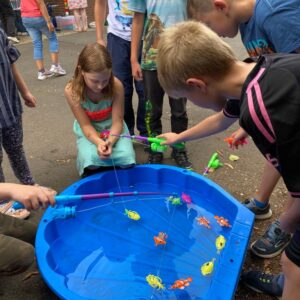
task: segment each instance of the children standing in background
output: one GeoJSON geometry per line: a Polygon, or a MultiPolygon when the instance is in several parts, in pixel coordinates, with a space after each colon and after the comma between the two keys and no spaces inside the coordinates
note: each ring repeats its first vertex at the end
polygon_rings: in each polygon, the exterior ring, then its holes
{"type": "Polygon", "coordinates": [[[38,71],[38,80],[44,80],[54,75],[63,76],[61,75],[66,75],[66,71],[63,69],[59,63],[58,56],[58,42],[54,27],[52,23],[46,7],[44,1],[45,0],[21,0],[21,9],[22,21],[32,40],[34,48],[34,58],[38,71]],[[45,69],[43,55],[43,45],[42,36],[44,33],[47,37],[49,42],[49,51],[51,55],[52,65],[49,71],[45,69]]]}
{"type": "MultiPolygon", "coordinates": [[[[210,0],[188,0],[188,13],[191,18],[204,22],[220,36],[233,37],[240,31],[243,43],[251,57],[256,57],[260,55],[274,52],[289,53],[300,53],[300,0],[290,0],[286,1],[276,0],[210,0]]],[[[266,162],[260,186],[258,191],[253,198],[247,199],[244,204],[248,208],[256,215],[256,218],[262,220],[271,217],[272,213],[269,203],[270,196],[280,177],[279,172],[268,162],[266,162]]],[[[251,244],[251,249],[254,254],[263,258],[270,258],[279,255],[289,242],[290,238],[290,234],[283,232],[280,228],[279,220],[275,220],[260,239],[251,244]]],[[[293,202],[293,198],[289,194],[287,208],[291,206],[293,202]]],[[[234,134],[245,134],[241,131],[234,134]]],[[[255,274],[251,272],[250,277],[255,274]]],[[[253,278],[249,278],[251,282],[253,278]]]]}
{"type": "MultiPolygon", "coordinates": [[[[164,91],[158,82],[156,66],[156,60],[157,46],[159,41],[160,35],[164,29],[180,21],[186,20],[186,0],[129,0],[129,4],[128,8],[134,12],[132,32],[131,55],[131,60],[133,76],[137,80],[143,80],[146,103],[146,127],[148,132],[148,136],[155,136],[162,132],[162,125],[161,121],[163,106],[164,91]],[[141,66],[139,62],[139,51],[143,30],[144,29],[144,36],[141,66]],[[144,19],[146,18],[146,23],[144,28],[144,19]]],[[[171,110],[171,128],[173,132],[179,133],[187,129],[188,121],[186,110],[186,99],[174,99],[170,97],[169,102],[171,110]]],[[[188,169],[192,169],[192,165],[188,158],[186,150],[173,148],[172,152],[172,156],[179,166],[188,169]]],[[[163,158],[163,153],[154,152],[150,150],[148,160],[149,163],[161,163],[163,158]]]]}
{"type": "Polygon", "coordinates": [[[74,16],[75,22],[75,27],[76,25],[75,31],[79,32],[84,31],[84,32],[87,31],[88,27],[88,23],[87,18],[86,9],[88,5],[87,4],[87,0],[68,0],[68,4],[69,10],[72,10],[74,16]]]}
{"type": "Polygon", "coordinates": [[[65,95],[72,111],[76,119],[74,123],[74,131],[77,137],[77,147],[78,151],[77,166],[80,175],[85,175],[90,171],[98,168],[115,166],[126,167],[135,164],[135,155],[131,140],[123,138],[119,139],[115,135],[124,134],[128,134],[128,130],[124,120],[124,92],[122,84],[118,79],[113,76],[112,69],[112,61],[105,47],[95,43],[86,45],[79,56],[73,79],[70,82],[65,89],[65,95]],[[105,134],[109,130],[113,135],[105,134]]]}
{"type": "MultiPolygon", "coordinates": [[[[252,62],[246,63],[237,60],[229,46],[203,24],[196,22],[186,22],[165,31],[159,44],[157,61],[159,81],[168,93],[175,97],[186,97],[198,106],[212,108],[218,103],[220,99],[229,98],[223,111],[208,118],[186,131],[179,134],[169,133],[158,136],[166,139],[166,145],[205,137],[225,130],[239,118],[241,127],[250,135],[261,152],[277,169],[281,174],[288,189],[295,200],[292,205],[280,218],[280,225],[282,230],[294,233],[290,243],[283,254],[281,262],[285,278],[283,294],[283,300],[295,300],[299,298],[300,291],[300,162],[298,158],[300,149],[300,60],[297,54],[285,54],[262,55],[257,63],[252,62]]],[[[241,134],[238,139],[244,138],[241,134]]]]}
{"type": "MultiPolygon", "coordinates": [[[[107,48],[112,58],[113,70],[114,75],[122,82],[125,92],[125,108],[124,119],[129,129],[130,134],[134,135],[135,122],[140,135],[147,136],[147,132],[145,124],[145,104],[143,83],[133,79],[130,60],[131,52],[131,35],[133,12],[128,10],[128,0],[119,1],[113,0],[95,0],[95,17],[97,41],[101,45],[106,46],[104,27],[106,16],[108,21],[107,48]],[[136,122],[134,112],[132,100],[133,94],[133,81],[138,98],[138,102],[136,122]],[[109,10],[107,16],[107,9],[109,10]]],[[[140,48],[138,56],[140,62],[140,48]]]]}

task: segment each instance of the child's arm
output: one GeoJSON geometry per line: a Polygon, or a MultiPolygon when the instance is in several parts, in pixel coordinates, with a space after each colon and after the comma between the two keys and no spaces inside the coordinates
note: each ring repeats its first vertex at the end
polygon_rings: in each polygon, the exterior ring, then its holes
{"type": "Polygon", "coordinates": [[[68,84],[65,89],[65,96],[72,111],[81,128],[82,131],[88,140],[95,144],[98,150],[98,154],[100,155],[99,152],[99,148],[106,145],[105,141],[101,139],[99,135],[91,123],[89,119],[78,101],[74,101],[72,93],[71,84],[68,84]]]}
{"type": "Polygon", "coordinates": [[[19,72],[14,62],[12,65],[11,63],[12,72],[17,86],[23,99],[24,99],[25,103],[28,107],[35,107],[36,105],[36,99],[30,92],[23,78],[19,72]]]}
{"type": "Polygon", "coordinates": [[[44,0],[35,0],[39,8],[39,9],[47,24],[47,26],[50,32],[53,32],[55,29],[51,21],[51,19],[48,13],[48,11],[45,4],[44,0]]]}
{"type": "Polygon", "coordinates": [[[139,63],[139,52],[141,42],[144,23],[145,14],[143,13],[135,12],[134,14],[132,26],[132,30],[131,49],[131,58],[132,76],[133,76],[135,80],[142,80],[143,78],[141,67],[139,63]]]}
{"type": "Polygon", "coordinates": [[[117,142],[118,138],[116,135],[120,135],[121,134],[123,130],[124,110],[124,89],[122,84],[116,77],[114,80],[114,93],[112,105],[112,125],[110,129],[110,132],[114,134],[114,135],[110,135],[107,140],[107,146],[105,150],[104,148],[102,153],[105,157],[109,157],[111,154],[113,145],[117,142]]]}
{"type": "Polygon", "coordinates": [[[107,13],[107,0],[95,0],[94,10],[94,14],[96,29],[96,35],[97,43],[99,43],[101,45],[106,46],[106,42],[104,36],[105,34],[104,25],[107,13]]]}
{"type": "Polygon", "coordinates": [[[21,203],[25,206],[25,208],[29,210],[33,209],[37,209],[40,207],[46,208],[48,205],[55,206],[55,201],[54,197],[56,192],[50,189],[45,188],[36,186],[31,186],[18,184],[6,183],[0,183],[0,200],[12,199],[21,203]]]}
{"type": "Polygon", "coordinates": [[[157,136],[160,138],[165,138],[167,141],[161,144],[171,144],[193,140],[206,137],[217,133],[223,131],[233,124],[237,119],[235,118],[230,118],[226,117],[222,111],[221,111],[205,119],[193,127],[189,129],[178,134],[174,133],[167,133],[157,136]]]}

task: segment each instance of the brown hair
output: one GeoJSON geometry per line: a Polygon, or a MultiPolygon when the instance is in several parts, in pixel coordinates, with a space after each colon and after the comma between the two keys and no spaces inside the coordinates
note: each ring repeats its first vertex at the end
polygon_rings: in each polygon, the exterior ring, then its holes
{"type": "MultiPolygon", "coordinates": [[[[112,70],[112,61],[107,49],[103,46],[97,43],[92,43],[86,45],[83,49],[79,55],[78,60],[74,74],[73,78],[70,82],[71,86],[73,99],[77,102],[81,100],[84,101],[86,100],[85,89],[85,84],[83,76],[81,71],[88,73],[93,72],[97,73],[106,70],[112,70]]],[[[113,95],[114,81],[114,77],[112,71],[111,74],[108,85],[102,90],[103,98],[111,98],[113,95]]]]}
{"type": "Polygon", "coordinates": [[[158,46],[157,63],[158,78],[162,86],[166,90],[172,90],[187,89],[186,81],[190,78],[198,78],[202,76],[208,76],[217,80],[223,78],[227,75],[235,61],[237,60],[230,46],[223,41],[220,37],[201,22],[191,21],[186,21],[168,28],[161,34],[160,41],[158,46]]]}
{"type": "Polygon", "coordinates": [[[213,0],[188,0],[187,3],[187,9],[188,17],[192,19],[196,19],[199,15],[208,13],[212,11],[214,7],[213,4],[213,0]]]}

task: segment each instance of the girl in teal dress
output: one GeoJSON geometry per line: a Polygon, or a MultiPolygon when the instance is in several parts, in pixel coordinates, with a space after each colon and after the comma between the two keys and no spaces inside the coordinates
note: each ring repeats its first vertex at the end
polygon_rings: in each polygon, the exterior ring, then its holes
{"type": "Polygon", "coordinates": [[[124,90],[122,84],[112,73],[112,64],[111,59],[105,47],[95,43],[86,45],[79,56],[73,79],[67,85],[65,89],[65,95],[72,111],[76,119],[74,123],[74,131],[77,137],[77,147],[78,151],[77,166],[80,175],[83,175],[86,170],[98,168],[114,166],[127,167],[135,164],[135,155],[132,143],[130,139],[119,139],[115,135],[129,134],[128,129],[124,121],[124,90]],[[114,135],[108,135],[108,131],[114,135]]]}

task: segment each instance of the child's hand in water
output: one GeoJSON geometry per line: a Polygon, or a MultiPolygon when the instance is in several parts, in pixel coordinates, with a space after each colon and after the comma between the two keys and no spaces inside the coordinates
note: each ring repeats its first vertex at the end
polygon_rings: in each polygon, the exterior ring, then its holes
{"type": "Polygon", "coordinates": [[[103,142],[99,144],[97,149],[98,151],[98,155],[99,155],[101,159],[108,159],[110,156],[112,152],[112,145],[110,141],[103,141],[103,142]]]}
{"type": "Polygon", "coordinates": [[[178,134],[170,132],[169,133],[165,133],[158,136],[156,137],[165,139],[165,141],[160,144],[163,145],[171,145],[178,142],[178,134]]]}

